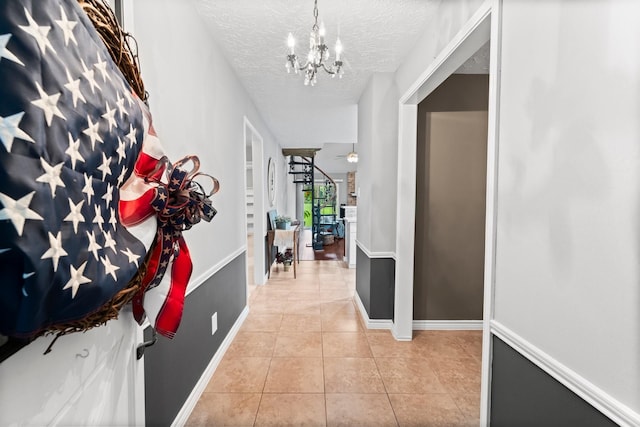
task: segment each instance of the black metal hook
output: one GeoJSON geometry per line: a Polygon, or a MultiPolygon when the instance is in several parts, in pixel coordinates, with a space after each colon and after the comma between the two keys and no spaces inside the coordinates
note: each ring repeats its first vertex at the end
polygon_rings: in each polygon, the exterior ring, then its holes
{"type": "Polygon", "coordinates": [[[142,344],[138,345],[137,349],[136,350],[136,356],[137,360],[139,360],[144,356],[145,350],[146,348],[151,346],[155,344],[157,341],[157,334],[155,329],[151,329],[153,334],[151,340],[143,342],[142,344]]]}
{"type": "Polygon", "coordinates": [[[88,349],[84,347],[82,355],[81,353],[78,353],[74,356],[77,358],[83,358],[83,359],[88,357],[89,355],[90,354],[88,349]]]}

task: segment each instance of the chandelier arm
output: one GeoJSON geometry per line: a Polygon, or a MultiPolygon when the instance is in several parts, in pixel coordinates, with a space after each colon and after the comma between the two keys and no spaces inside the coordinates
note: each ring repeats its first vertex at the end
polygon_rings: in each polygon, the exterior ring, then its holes
{"type": "Polygon", "coordinates": [[[336,74],[336,72],[328,69],[327,68],[324,63],[322,63],[320,64],[323,69],[329,74],[334,75],[332,74],[336,74]]]}
{"type": "Polygon", "coordinates": [[[308,60],[304,65],[299,66],[298,69],[299,71],[303,71],[307,69],[308,65],[310,64],[308,60]]]}

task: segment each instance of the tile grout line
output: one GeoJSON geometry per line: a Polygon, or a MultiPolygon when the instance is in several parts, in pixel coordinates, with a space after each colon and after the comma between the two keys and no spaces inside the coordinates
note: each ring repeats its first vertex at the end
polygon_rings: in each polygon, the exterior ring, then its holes
{"type": "Polygon", "coordinates": [[[365,337],[366,337],[370,352],[379,375],[385,391],[385,393],[396,422],[396,426],[400,425],[397,415],[390,398],[386,382],[385,382],[382,374],[379,367],[377,358],[375,356],[368,336],[365,332],[365,337]]]}
{"type": "Polygon", "coordinates": [[[323,383],[323,392],[325,412],[325,426],[329,425],[328,424],[328,412],[327,391],[326,384],[325,367],[324,344],[324,332],[322,324],[322,302],[320,305],[320,318],[321,326],[320,324],[321,332],[320,331],[321,339],[321,345],[322,361],[323,383]]]}

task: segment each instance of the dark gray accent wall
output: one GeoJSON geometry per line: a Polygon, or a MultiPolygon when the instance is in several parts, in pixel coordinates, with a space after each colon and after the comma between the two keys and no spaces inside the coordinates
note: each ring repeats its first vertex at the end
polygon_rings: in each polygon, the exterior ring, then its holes
{"type": "Polygon", "coordinates": [[[271,267],[275,261],[278,251],[278,247],[274,245],[271,248],[271,259],[269,259],[269,255],[268,236],[264,236],[264,252],[265,256],[264,260],[264,274],[267,275],[271,267]]]}
{"type": "Polygon", "coordinates": [[[356,291],[368,315],[369,319],[377,319],[382,320],[393,319],[394,309],[395,277],[395,261],[391,258],[370,258],[357,246],[356,261],[356,291]]]}
{"type": "MultiPolygon", "coordinates": [[[[159,336],[156,344],[146,349],[145,356],[145,413],[147,426],[167,426],[171,424],[244,308],[246,304],[246,270],[245,253],[243,252],[204,283],[187,296],[181,324],[173,340],[159,336]],[[218,312],[218,328],[215,334],[211,335],[211,316],[218,312]]],[[[151,327],[145,330],[145,340],[151,335],[151,327]]]]}
{"type": "Polygon", "coordinates": [[[370,318],[371,318],[370,300],[371,298],[370,292],[371,288],[371,260],[356,244],[356,291],[362,303],[370,318]]]}
{"type": "Polygon", "coordinates": [[[491,392],[491,427],[540,427],[566,427],[570,426],[591,427],[618,426],[592,406],[527,359],[514,349],[493,335],[493,350],[491,392]]]}

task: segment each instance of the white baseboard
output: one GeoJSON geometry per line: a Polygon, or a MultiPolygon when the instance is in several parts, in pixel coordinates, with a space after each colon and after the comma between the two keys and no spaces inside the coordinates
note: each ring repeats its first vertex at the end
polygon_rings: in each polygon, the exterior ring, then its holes
{"type": "Polygon", "coordinates": [[[640,415],[577,373],[561,363],[499,322],[492,320],[489,325],[492,333],[530,361],[613,421],[622,426],[640,426],[640,415]]]}
{"type": "Polygon", "coordinates": [[[413,330],[483,330],[483,320],[414,320],[412,326],[413,330]]]}
{"type": "Polygon", "coordinates": [[[356,303],[358,310],[367,329],[391,329],[393,325],[393,321],[390,319],[369,319],[368,314],[357,292],[355,292],[354,299],[356,303]]]}
{"type": "Polygon", "coordinates": [[[246,305],[245,307],[223,341],[198,381],[171,425],[173,427],[184,426],[209,382],[222,359],[246,318],[250,309],[246,305]]]}
{"type": "MultiPolygon", "coordinates": [[[[483,330],[483,320],[414,320],[412,326],[412,330],[483,330]]],[[[354,295],[355,302],[364,324],[369,329],[387,329],[392,330],[393,322],[391,319],[370,319],[366,310],[357,292],[354,295]]],[[[406,339],[395,337],[400,340],[408,340],[406,339]]]]}

